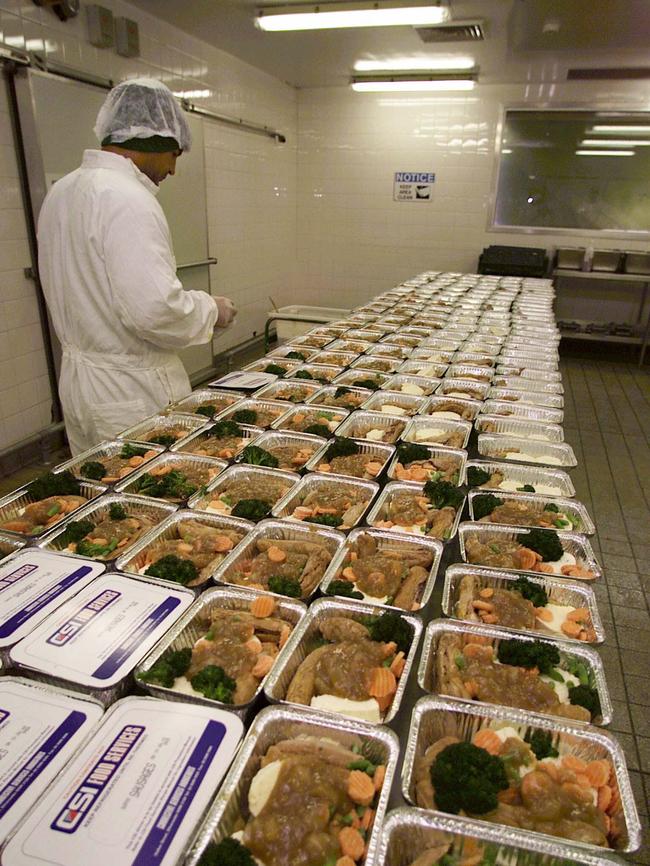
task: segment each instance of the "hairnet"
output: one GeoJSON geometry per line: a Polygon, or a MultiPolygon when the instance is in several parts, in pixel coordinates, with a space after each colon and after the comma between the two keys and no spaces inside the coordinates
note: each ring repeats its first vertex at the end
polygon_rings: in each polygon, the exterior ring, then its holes
{"type": "Polygon", "coordinates": [[[145,139],[154,136],[173,138],[177,141],[180,149],[187,151],[191,146],[191,134],[182,108],[167,86],[158,80],[150,78],[137,78],[122,82],[111,90],[99,111],[94,129],[95,134],[101,143],[110,138],[110,143],[117,144],[133,139],[145,139]]]}

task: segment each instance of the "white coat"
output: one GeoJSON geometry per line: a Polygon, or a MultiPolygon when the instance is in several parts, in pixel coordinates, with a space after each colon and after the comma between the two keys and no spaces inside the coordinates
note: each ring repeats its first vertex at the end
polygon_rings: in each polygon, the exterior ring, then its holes
{"type": "Polygon", "coordinates": [[[177,277],[168,224],[156,197],[157,186],[128,159],[110,152],[86,150],[80,168],[56,182],[44,201],[38,221],[39,271],[51,318],[63,351],[59,390],[70,447],[74,455],[116,434],[190,392],[189,379],[175,350],[210,341],[218,314],[217,302],[203,291],[185,291],[177,277]]]}

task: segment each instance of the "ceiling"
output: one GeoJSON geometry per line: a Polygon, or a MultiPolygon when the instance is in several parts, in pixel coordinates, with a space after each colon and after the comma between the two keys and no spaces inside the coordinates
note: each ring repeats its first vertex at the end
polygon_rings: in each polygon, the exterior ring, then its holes
{"type": "Polygon", "coordinates": [[[650,42],[649,0],[449,0],[453,20],[483,19],[487,36],[484,42],[462,42],[446,44],[425,44],[412,27],[369,28],[328,31],[281,33],[267,33],[256,28],[253,20],[258,5],[288,5],[302,0],[263,0],[260,4],[245,0],[129,0],[133,5],[247,62],[296,87],[334,86],[347,84],[355,62],[362,59],[388,59],[400,57],[472,56],[479,66],[481,81],[529,79],[531,69],[552,68],[554,76],[565,77],[567,66],[582,62],[588,65],[591,58],[607,49],[613,65],[631,63],[647,63],[647,47],[650,42]],[[552,56],[555,62],[550,65],[545,61],[552,56]]]}

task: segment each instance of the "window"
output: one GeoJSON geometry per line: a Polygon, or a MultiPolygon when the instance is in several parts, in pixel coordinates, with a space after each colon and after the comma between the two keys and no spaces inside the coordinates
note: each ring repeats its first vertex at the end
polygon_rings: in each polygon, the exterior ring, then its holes
{"type": "Polygon", "coordinates": [[[629,114],[593,112],[508,110],[505,116],[499,159],[499,167],[493,227],[598,230],[622,232],[650,232],[650,114],[629,114]]]}

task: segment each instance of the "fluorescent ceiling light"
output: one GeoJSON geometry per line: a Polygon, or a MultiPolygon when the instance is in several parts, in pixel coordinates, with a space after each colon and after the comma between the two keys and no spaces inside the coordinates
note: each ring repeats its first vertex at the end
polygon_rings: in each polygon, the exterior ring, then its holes
{"type": "Polygon", "coordinates": [[[360,72],[412,71],[457,71],[474,69],[475,63],[473,57],[421,58],[412,58],[402,57],[384,61],[372,60],[360,60],[355,63],[354,70],[360,72]]]}
{"type": "Polygon", "coordinates": [[[588,134],[596,133],[619,134],[628,134],[641,133],[645,134],[650,133],[650,125],[617,125],[595,125],[590,129],[588,130],[588,134]]]}
{"type": "Polygon", "coordinates": [[[501,150],[501,154],[512,154],[513,150],[509,148],[505,148],[501,150]]]}
{"type": "Polygon", "coordinates": [[[400,26],[432,26],[443,23],[448,17],[447,9],[438,5],[395,5],[384,7],[378,3],[357,3],[357,9],[349,8],[349,4],[336,3],[310,6],[268,7],[260,9],[255,21],[256,25],[263,30],[276,32],[280,31],[313,30],[341,28],[400,26]]]}
{"type": "Polygon", "coordinates": [[[582,156],[634,156],[635,152],[632,150],[576,150],[574,154],[582,156]]]}
{"type": "Polygon", "coordinates": [[[425,91],[471,91],[475,85],[475,81],[467,79],[453,79],[449,80],[439,79],[405,79],[399,80],[352,81],[352,90],[360,92],[395,92],[400,91],[404,92],[425,91]]]}
{"type": "Polygon", "coordinates": [[[650,146],[650,140],[622,139],[585,139],[580,144],[581,147],[626,147],[650,146]]]}
{"type": "Polygon", "coordinates": [[[197,89],[195,90],[174,91],[173,95],[180,99],[190,99],[209,98],[213,95],[211,90],[207,89],[197,89]]]}

